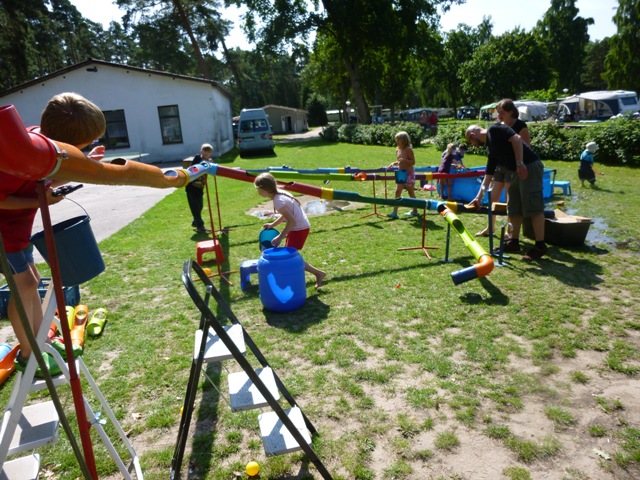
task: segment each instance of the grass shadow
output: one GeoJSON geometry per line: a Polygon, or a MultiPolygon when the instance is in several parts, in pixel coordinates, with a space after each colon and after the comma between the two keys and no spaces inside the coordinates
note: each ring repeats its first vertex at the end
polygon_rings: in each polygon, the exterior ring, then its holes
{"type": "MultiPolygon", "coordinates": [[[[446,227],[442,224],[438,222],[433,221],[428,218],[426,220],[426,234],[431,230],[435,231],[438,230],[444,230],[446,227]]],[[[412,227],[416,229],[422,230],[422,220],[421,216],[417,217],[411,217],[407,219],[412,227]],[[416,221],[410,221],[414,219],[416,221]]]]}
{"type": "Polygon", "coordinates": [[[195,415],[195,428],[192,440],[192,451],[189,457],[189,462],[187,478],[194,479],[203,478],[213,467],[213,455],[216,436],[211,433],[217,430],[217,426],[219,419],[218,411],[220,404],[220,383],[222,371],[221,361],[207,364],[203,371],[208,380],[203,383],[201,399],[197,408],[194,407],[195,415]]]}
{"type": "Polygon", "coordinates": [[[303,306],[299,309],[289,312],[282,313],[274,312],[263,309],[266,322],[271,326],[295,333],[304,331],[308,328],[321,322],[327,318],[330,310],[330,306],[321,301],[318,294],[308,297],[303,306]]]}
{"type": "Polygon", "coordinates": [[[573,287],[589,290],[598,290],[600,285],[605,282],[601,275],[604,275],[604,270],[602,266],[588,259],[578,259],[573,255],[564,246],[562,249],[551,247],[548,255],[544,257],[540,262],[520,263],[524,265],[523,271],[540,276],[547,276],[551,275],[564,284],[573,287]]]}
{"type": "Polygon", "coordinates": [[[275,152],[267,151],[261,151],[257,150],[255,151],[247,151],[243,152],[241,158],[246,159],[267,159],[276,158],[279,156],[275,152]]]}
{"type": "Polygon", "coordinates": [[[488,277],[482,277],[478,279],[484,290],[490,295],[485,298],[481,294],[474,292],[467,292],[460,296],[461,302],[471,305],[480,305],[478,304],[490,305],[507,306],[510,302],[509,297],[504,294],[494,283],[490,281],[488,277]]]}

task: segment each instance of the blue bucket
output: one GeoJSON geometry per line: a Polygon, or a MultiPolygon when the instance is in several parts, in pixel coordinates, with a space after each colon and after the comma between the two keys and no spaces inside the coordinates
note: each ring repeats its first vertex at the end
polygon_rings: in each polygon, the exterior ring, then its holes
{"type": "Polygon", "coordinates": [[[264,250],[258,264],[259,297],[265,309],[276,312],[285,312],[297,309],[304,305],[306,298],[306,293],[304,261],[297,249],[289,247],[273,248],[264,250]]]}
{"type": "Polygon", "coordinates": [[[408,176],[408,171],[406,170],[397,170],[394,172],[395,180],[396,184],[404,184],[407,182],[408,176]]]}
{"type": "MultiPolygon", "coordinates": [[[[69,219],[57,224],[52,227],[60,271],[62,286],[69,287],[78,285],[92,279],[104,271],[105,265],[90,225],[90,218],[87,214],[69,219]]],[[[31,236],[31,241],[45,260],[50,263],[43,230],[31,236]]]]}
{"type": "Polygon", "coordinates": [[[279,230],[273,229],[264,229],[260,231],[259,238],[260,250],[261,252],[267,249],[273,248],[271,241],[279,234],[279,230]]]}

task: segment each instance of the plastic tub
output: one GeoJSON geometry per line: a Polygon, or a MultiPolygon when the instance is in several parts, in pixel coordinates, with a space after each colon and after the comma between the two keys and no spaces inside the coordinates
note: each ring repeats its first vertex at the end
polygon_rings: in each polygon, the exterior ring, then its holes
{"type": "Polygon", "coordinates": [[[273,248],[264,250],[258,264],[259,297],[265,309],[276,312],[287,312],[301,307],[306,302],[306,291],[304,265],[304,261],[297,249],[289,247],[273,248]]]}

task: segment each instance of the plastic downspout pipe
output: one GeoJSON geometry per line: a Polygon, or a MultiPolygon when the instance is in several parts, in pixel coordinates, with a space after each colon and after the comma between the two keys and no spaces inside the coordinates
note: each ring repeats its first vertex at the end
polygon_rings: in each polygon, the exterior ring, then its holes
{"type": "Polygon", "coordinates": [[[116,159],[109,163],[90,160],[76,147],[49,139],[41,134],[27,131],[14,106],[0,107],[0,171],[27,180],[37,180],[48,178],[65,181],[74,181],[97,184],[112,185],[132,185],[159,188],[175,188],[187,185],[188,176],[182,171],[174,171],[169,175],[165,175],[161,169],[155,166],[123,159],[116,159]]]}
{"type": "MultiPolygon", "coordinates": [[[[285,190],[317,197],[327,200],[343,200],[347,201],[394,206],[402,206],[420,209],[436,210],[443,202],[414,198],[406,198],[388,199],[377,197],[366,197],[354,192],[337,190],[300,183],[294,182],[285,183],[281,181],[280,186],[285,190]]],[[[217,175],[221,177],[244,181],[253,183],[257,174],[252,174],[246,171],[239,169],[234,169],[216,164],[205,162],[200,163],[202,164],[194,165],[185,170],[190,182],[205,174],[217,175]]],[[[171,174],[169,170],[165,174],[171,174]]]]}
{"type": "Polygon", "coordinates": [[[494,268],[494,262],[490,255],[486,253],[477,241],[466,229],[455,213],[442,204],[437,210],[458,234],[478,263],[474,265],[451,273],[452,279],[455,285],[458,285],[474,279],[483,277],[489,274],[494,268]]]}

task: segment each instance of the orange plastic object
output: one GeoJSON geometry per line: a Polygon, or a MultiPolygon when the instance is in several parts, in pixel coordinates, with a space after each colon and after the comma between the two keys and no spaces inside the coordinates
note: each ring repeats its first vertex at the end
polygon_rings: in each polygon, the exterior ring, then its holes
{"type": "Polygon", "coordinates": [[[61,149],[65,150],[68,158],[62,162],[58,171],[50,175],[50,178],[67,181],[72,181],[108,185],[128,185],[145,186],[157,188],[178,188],[186,185],[188,180],[186,173],[180,170],[174,172],[174,176],[165,175],[161,169],[156,166],[132,161],[122,158],[116,158],[109,163],[90,160],[79,150],[71,145],[55,142],[61,149]]]}
{"type": "Polygon", "coordinates": [[[15,369],[15,364],[14,364],[17,353],[19,349],[19,344],[16,344],[11,350],[4,358],[0,360],[0,386],[8,379],[15,369]]]}
{"type": "Polygon", "coordinates": [[[197,241],[196,248],[196,255],[197,263],[201,265],[203,264],[203,254],[210,252],[215,252],[215,260],[218,265],[223,264],[225,259],[221,244],[218,240],[214,238],[214,239],[198,242],[197,241]]]}
{"type": "Polygon", "coordinates": [[[57,326],[55,322],[52,322],[52,323],[48,332],[48,337],[50,340],[56,336],[57,330],[57,326]]]}
{"type": "Polygon", "coordinates": [[[0,107],[0,171],[25,179],[34,180],[49,178],[60,180],[110,185],[134,185],[161,188],[175,188],[185,186],[188,182],[188,177],[185,171],[172,171],[170,175],[165,175],[161,169],[155,166],[123,159],[116,159],[109,163],[96,161],[88,158],[78,149],[71,145],[52,140],[40,134],[26,129],[14,105],[0,107]]]}
{"type": "Polygon", "coordinates": [[[72,344],[84,347],[84,343],[85,333],[88,315],[88,307],[85,305],[78,305],[75,309],[75,320],[73,328],[71,331],[71,336],[72,344]]]}

